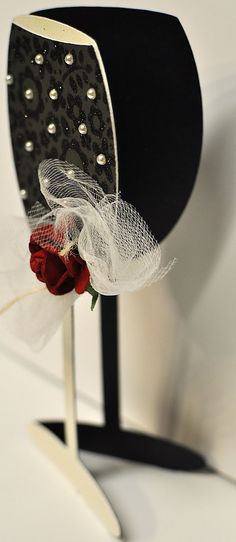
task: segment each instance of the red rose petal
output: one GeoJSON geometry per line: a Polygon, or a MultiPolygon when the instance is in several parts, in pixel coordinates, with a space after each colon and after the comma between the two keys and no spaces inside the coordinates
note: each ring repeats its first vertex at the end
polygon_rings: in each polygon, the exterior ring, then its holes
{"type": "Polygon", "coordinates": [[[44,274],[45,264],[45,252],[41,249],[31,254],[30,262],[30,266],[32,270],[36,275],[38,279],[42,282],[45,282],[44,274]]]}
{"type": "Polygon", "coordinates": [[[75,284],[74,283],[74,279],[68,277],[68,275],[66,271],[60,278],[58,282],[54,285],[50,285],[46,283],[47,288],[50,292],[51,293],[55,295],[63,295],[70,292],[74,289],[75,284]]]}
{"type": "Polygon", "coordinates": [[[81,294],[85,291],[89,283],[90,277],[89,271],[86,264],[85,264],[78,278],[75,279],[75,289],[76,293],[81,294]]]}
{"type": "Polygon", "coordinates": [[[62,295],[75,289],[78,294],[82,294],[86,289],[89,283],[89,272],[85,261],[77,254],[71,254],[67,257],[60,256],[59,253],[63,245],[61,232],[57,231],[52,224],[46,224],[40,226],[33,231],[30,238],[29,249],[31,254],[30,263],[31,268],[39,280],[45,283],[48,290],[55,295],[62,295]]]}
{"type": "Polygon", "coordinates": [[[45,279],[46,285],[49,291],[55,295],[62,295],[71,291],[74,289],[74,279],[69,276],[66,267],[60,258],[56,255],[51,254],[47,252],[47,256],[45,268],[45,279]]]}

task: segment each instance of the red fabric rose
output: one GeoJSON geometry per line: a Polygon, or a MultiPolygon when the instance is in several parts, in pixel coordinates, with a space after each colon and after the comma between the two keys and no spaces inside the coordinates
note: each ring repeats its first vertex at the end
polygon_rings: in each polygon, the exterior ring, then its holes
{"type": "Polygon", "coordinates": [[[63,295],[75,289],[78,294],[82,294],[86,290],[89,285],[89,272],[85,261],[77,254],[70,254],[67,256],[60,256],[58,245],[58,237],[53,225],[46,225],[38,228],[32,232],[29,244],[29,249],[31,253],[30,262],[30,267],[40,281],[44,283],[50,292],[55,295],[63,295]],[[38,240],[40,237],[43,239],[42,246],[38,240]]]}

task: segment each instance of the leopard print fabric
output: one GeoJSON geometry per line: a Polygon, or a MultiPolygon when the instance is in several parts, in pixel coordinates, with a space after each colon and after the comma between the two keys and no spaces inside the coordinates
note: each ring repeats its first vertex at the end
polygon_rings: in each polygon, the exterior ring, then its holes
{"type": "Polygon", "coordinates": [[[116,184],[116,165],[113,133],[106,92],[97,58],[93,47],[86,45],[73,45],[52,41],[31,33],[13,24],[10,38],[8,71],[13,77],[13,83],[8,86],[9,114],[12,143],[15,163],[20,189],[26,189],[25,207],[27,211],[37,201],[45,202],[40,192],[37,171],[39,163],[46,158],[58,158],[77,165],[97,181],[106,193],[114,193],[116,184]],[[63,59],[68,52],[72,53],[74,61],[72,65],[67,65],[63,59]],[[105,154],[107,164],[99,165],[96,160],[97,154],[105,154]],[[95,88],[96,97],[93,101],[87,97],[88,88],[95,88]],[[58,100],[51,100],[49,96],[50,89],[57,89],[58,100]],[[24,147],[26,141],[33,141],[33,152],[27,152],[24,147]],[[87,127],[87,134],[81,135],[77,128],[83,122],[87,127]],[[26,89],[33,89],[33,99],[27,100],[24,95],[26,89]],[[47,128],[50,123],[56,124],[56,134],[49,134],[47,128]],[[39,53],[43,55],[44,61],[42,65],[35,63],[35,56],[39,53]]]}

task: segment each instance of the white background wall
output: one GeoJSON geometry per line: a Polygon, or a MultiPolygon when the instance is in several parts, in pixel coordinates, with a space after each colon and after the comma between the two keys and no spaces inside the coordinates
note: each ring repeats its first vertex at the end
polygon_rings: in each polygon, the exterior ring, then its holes
{"type": "MultiPolygon", "coordinates": [[[[126,425],[131,423],[150,432],[158,432],[192,444],[208,455],[211,461],[222,470],[236,476],[235,454],[236,450],[235,395],[236,373],[236,292],[235,285],[236,269],[235,156],[236,134],[235,113],[236,91],[236,65],[235,61],[236,41],[236,8],[234,0],[218,1],[161,0],[163,1],[95,2],[82,2],[82,5],[108,5],[147,8],[176,15],[185,29],[195,56],[202,90],[204,115],[204,139],[202,159],[196,186],[190,201],[178,224],[162,246],[167,259],[176,255],[178,263],[174,271],[162,282],[140,293],[122,296],[120,305],[122,412],[126,425]]],[[[65,5],[65,1],[8,0],[2,9],[0,40],[1,60],[0,67],[1,169],[1,188],[0,211],[3,216],[23,213],[19,198],[12,158],[7,117],[5,79],[8,41],[11,21],[14,16],[39,9],[65,5]]],[[[99,312],[90,314],[88,301],[84,298],[77,305],[78,389],[94,407],[94,419],[99,419],[99,405],[101,401],[99,326],[99,312]]],[[[60,331],[40,355],[35,355],[5,335],[0,338],[1,349],[32,370],[38,372],[39,378],[62,380],[60,331]]],[[[70,5],[78,5],[78,1],[71,0],[70,5]]]]}

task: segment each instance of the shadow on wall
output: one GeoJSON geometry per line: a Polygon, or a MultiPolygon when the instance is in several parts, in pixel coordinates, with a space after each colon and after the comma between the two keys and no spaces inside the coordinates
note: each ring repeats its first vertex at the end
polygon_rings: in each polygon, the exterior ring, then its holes
{"type": "Polygon", "coordinates": [[[179,349],[176,353],[175,368],[175,379],[168,417],[170,433],[177,441],[191,445],[207,456],[210,463],[227,474],[235,474],[234,460],[235,454],[235,396],[236,366],[235,361],[236,349],[235,331],[236,309],[235,276],[236,270],[236,215],[235,211],[236,189],[236,126],[235,122],[236,78],[231,77],[220,81],[216,81],[204,91],[205,111],[205,139],[201,164],[195,190],[183,216],[164,244],[168,255],[177,255],[178,262],[174,270],[168,277],[168,283],[183,326],[179,349]]]}
{"type": "MultiPolygon", "coordinates": [[[[184,319],[190,315],[196,303],[199,303],[218,264],[223,255],[225,245],[234,225],[235,217],[236,179],[235,154],[236,142],[235,107],[236,97],[236,88],[235,77],[215,82],[203,92],[206,111],[204,117],[205,130],[202,159],[198,176],[194,191],[185,211],[179,222],[163,244],[166,248],[168,255],[176,256],[178,260],[177,264],[168,281],[179,309],[184,319]]],[[[218,286],[223,287],[223,283],[218,286]]]]}

